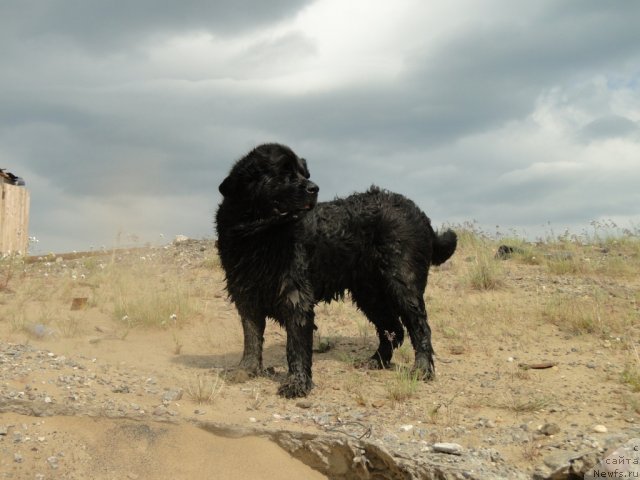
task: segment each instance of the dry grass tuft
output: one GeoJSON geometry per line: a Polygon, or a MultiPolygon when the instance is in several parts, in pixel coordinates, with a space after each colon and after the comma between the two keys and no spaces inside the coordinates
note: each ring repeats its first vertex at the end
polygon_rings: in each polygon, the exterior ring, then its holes
{"type": "Polygon", "coordinates": [[[634,301],[609,295],[604,291],[594,288],[590,294],[557,294],[551,297],[542,308],[541,315],[544,320],[557,326],[560,330],[574,335],[591,334],[603,337],[609,335],[617,335],[626,336],[631,332],[637,331],[638,325],[637,307],[634,301]]]}
{"type": "Polygon", "coordinates": [[[458,248],[455,254],[457,257],[465,259],[466,268],[464,268],[463,277],[465,285],[473,289],[482,291],[498,289],[503,285],[504,275],[503,269],[500,261],[495,259],[496,242],[480,231],[472,224],[466,224],[459,227],[454,227],[458,236],[458,248]]]}
{"type": "Polygon", "coordinates": [[[503,278],[504,276],[502,267],[498,260],[496,260],[491,252],[484,250],[479,250],[476,255],[469,270],[468,277],[468,281],[471,288],[478,290],[494,290],[503,286],[504,282],[503,278]]]}
{"type": "Polygon", "coordinates": [[[16,255],[9,255],[7,256],[0,254],[0,292],[11,292],[9,285],[24,268],[24,257],[16,255]]]}
{"type": "Polygon", "coordinates": [[[220,373],[216,373],[214,376],[198,374],[188,384],[186,390],[191,399],[198,404],[213,404],[216,399],[220,395],[225,384],[224,380],[220,373]]]}
{"type": "Polygon", "coordinates": [[[633,392],[640,392],[640,365],[636,364],[627,364],[622,372],[621,377],[622,382],[626,384],[630,387],[633,392]]]}
{"type": "Polygon", "coordinates": [[[640,392],[640,355],[635,345],[636,344],[632,344],[633,354],[633,360],[625,365],[624,369],[621,375],[621,381],[629,386],[633,392],[640,392]]]}
{"type": "Polygon", "coordinates": [[[159,276],[158,268],[142,268],[138,271],[127,270],[113,266],[103,287],[111,290],[112,311],[115,319],[122,321],[129,328],[137,326],[150,327],[167,327],[181,324],[195,313],[195,304],[190,293],[188,284],[175,277],[169,272],[161,277],[159,282],[155,277],[159,276]]]}
{"type": "Polygon", "coordinates": [[[585,275],[592,272],[592,266],[583,259],[577,256],[577,254],[565,251],[566,252],[558,252],[547,254],[546,259],[546,264],[551,274],[560,275],[585,275]]]}
{"type": "Polygon", "coordinates": [[[601,335],[605,333],[606,329],[601,313],[602,309],[599,299],[593,296],[583,296],[562,295],[553,297],[543,309],[542,316],[547,320],[562,330],[575,335],[586,334],[597,334],[601,335]]]}
{"type": "Polygon", "coordinates": [[[517,414],[536,412],[548,407],[552,403],[552,399],[546,396],[541,396],[533,397],[510,394],[506,394],[503,399],[495,404],[495,407],[508,410],[517,414]]]}
{"type": "Polygon", "coordinates": [[[522,455],[525,460],[532,463],[537,461],[541,455],[542,446],[533,435],[522,444],[522,455]]]}
{"type": "Polygon", "coordinates": [[[63,337],[67,337],[70,338],[78,336],[81,332],[80,322],[81,318],[76,312],[71,312],[63,316],[62,315],[57,318],[55,322],[56,327],[63,337]]]}
{"type": "Polygon", "coordinates": [[[405,401],[415,396],[421,383],[419,372],[415,371],[408,367],[404,366],[397,366],[391,380],[387,383],[386,388],[387,394],[389,399],[398,403],[405,401]]]}

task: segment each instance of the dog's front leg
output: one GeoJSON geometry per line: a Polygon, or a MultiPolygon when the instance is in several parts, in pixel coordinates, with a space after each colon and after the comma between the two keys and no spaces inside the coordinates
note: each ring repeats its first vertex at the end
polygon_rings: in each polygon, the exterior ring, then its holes
{"type": "Polygon", "coordinates": [[[244,370],[249,376],[258,376],[263,370],[262,355],[266,322],[265,316],[258,313],[250,309],[238,308],[241,318],[244,337],[244,342],[243,355],[238,369],[244,370]]]}
{"type": "Polygon", "coordinates": [[[286,380],[281,386],[278,391],[279,395],[289,398],[304,397],[309,393],[313,386],[312,379],[312,355],[314,320],[313,319],[313,313],[297,313],[286,319],[285,324],[287,335],[287,344],[286,348],[288,367],[288,375],[286,380]]]}

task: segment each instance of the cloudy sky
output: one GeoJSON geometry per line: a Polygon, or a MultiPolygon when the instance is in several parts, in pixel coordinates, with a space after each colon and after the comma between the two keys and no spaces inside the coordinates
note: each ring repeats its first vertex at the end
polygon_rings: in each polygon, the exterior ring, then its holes
{"type": "Polygon", "coordinates": [[[458,1],[390,0],[183,0],[179,2],[163,0],[23,0],[0,2],[0,165],[25,179],[32,198],[30,233],[40,239],[33,252],[81,250],[134,241],[160,243],[180,234],[198,238],[214,236],[213,215],[220,199],[217,188],[233,162],[257,144],[271,140],[287,144],[307,160],[323,201],[364,189],[373,183],[412,197],[438,225],[474,221],[491,233],[497,228],[532,237],[569,228],[578,233],[594,220],[612,220],[622,227],[640,226],[640,2],[591,0],[516,2],[508,0],[458,1]]]}

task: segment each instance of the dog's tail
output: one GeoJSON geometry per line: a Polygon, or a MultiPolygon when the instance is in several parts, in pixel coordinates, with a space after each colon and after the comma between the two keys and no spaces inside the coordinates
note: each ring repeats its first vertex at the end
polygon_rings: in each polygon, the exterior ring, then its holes
{"type": "Polygon", "coordinates": [[[434,265],[440,265],[452,256],[456,249],[457,245],[457,236],[454,231],[449,229],[442,233],[437,233],[434,240],[431,262],[434,265]]]}

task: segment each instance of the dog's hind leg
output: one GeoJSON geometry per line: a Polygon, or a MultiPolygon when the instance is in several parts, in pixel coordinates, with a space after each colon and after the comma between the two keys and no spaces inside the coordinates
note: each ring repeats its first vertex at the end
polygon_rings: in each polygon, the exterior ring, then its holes
{"type": "MultiPolygon", "coordinates": [[[[434,353],[431,341],[431,331],[428,321],[427,312],[423,296],[427,281],[427,274],[413,277],[399,274],[388,277],[386,290],[389,300],[395,309],[399,312],[401,321],[409,334],[415,354],[414,371],[419,372],[420,377],[425,380],[429,380],[435,377],[435,369],[433,357],[434,353]]],[[[405,269],[397,272],[406,272],[411,270],[405,269]]]]}
{"type": "Polygon", "coordinates": [[[433,357],[434,353],[431,340],[431,331],[428,321],[426,307],[422,295],[415,294],[410,296],[405,296],[402,300],[403,306],[400,316],[409,334],[415,354],[414,371],[418,372],[420,376],[423,380],[432,380],[435,376],[435,369],[433,357]]]}
{"type": "Polygon", "coordinates": [[[379,340],[379,347],[366,363],[368,368],[383,369],[390,367],[393,351],[395,349],[402,345],[404,338],[404,329],[398,315],[393,313],[391,309],[385,303],[381,294],[372,292],[366,294],[351,291],[353,298],[358,307],[375,326],[379,340]]]}
{"type": "Polygon", "coordinates": [[[309,393],[313,386],[312,379],[312,356],[314,321],[314,316],[313,311],[302,314],[297,314],[289,316],[284,322],[287,333],[287,339],[286,350],[288,366],[288,373],[287,378],[277,392],[282,396],[288,398],[304,397],[309,393]]]}

